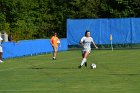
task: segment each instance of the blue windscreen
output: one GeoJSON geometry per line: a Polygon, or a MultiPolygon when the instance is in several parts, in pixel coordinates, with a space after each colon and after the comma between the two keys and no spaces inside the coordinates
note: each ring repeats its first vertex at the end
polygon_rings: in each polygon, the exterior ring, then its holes
{"type": "Polygon", "coordinates": [[[113,41],[112,39],[113,44],[123,44],[136,43],[140,43],[140,25],[139,27],[140,22],[140,18],[116,18],[112,19],[67,19],[67,35],[68,45],[75,45],[79,44],[80,39],[84,36],[85,31],[88,30],[91,32],[91,38],[92,36],[96,44],[110,44],[110,35],[112,35],[113,41]]]}
{"type": "MultiPolygon", "coordinates": [[[[28,56],[40,54],[47,53],[51,53],[53,50],[52,45],[51,47],[50,40],[48,39],[38,39],[36,40],[23,40],[16,43],[17,42],[5,42],[2,44],[3,52],[3,58],[11,58],[15,57],[28,56]]],[[[61,43],[61,47],[59,44],[58,51],[63,51],[68,50],[67,40],[65,37],[64,39],[60,39],[61,43]]]]}

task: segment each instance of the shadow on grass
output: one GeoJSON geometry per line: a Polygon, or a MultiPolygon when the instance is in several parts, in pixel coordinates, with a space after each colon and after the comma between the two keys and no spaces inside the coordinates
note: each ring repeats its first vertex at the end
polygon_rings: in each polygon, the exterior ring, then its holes
{"type": "Polygon", "coordinates": [[[129,76],[140,75],[140,74],[130,73],[126,74],[128,73],[123,73],[125,74],[108,74],[110,75],[123,76],[129,76]]]}
{"type": "Polygon", "coordinates": [[[78,69],[78,66],[77,68],[75,67],[58,67],[60,68],[56,67],[30,67],[26,69],[37,69],[35,70],[40,69],[78,69]]]}

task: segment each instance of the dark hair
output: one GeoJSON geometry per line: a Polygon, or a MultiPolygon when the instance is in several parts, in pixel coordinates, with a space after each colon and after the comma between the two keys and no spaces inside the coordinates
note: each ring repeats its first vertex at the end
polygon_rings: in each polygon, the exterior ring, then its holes
{"type": "Polygon", "coordinates": [[[85,35],[86,36],[88,32],[91,32],[88,30],[86,30],[85,35]]]}
{"type": "Polygon", "coordinates": [[[57,35],[57,33],[55,32],[53,32],[53,35],[57,35]]]}

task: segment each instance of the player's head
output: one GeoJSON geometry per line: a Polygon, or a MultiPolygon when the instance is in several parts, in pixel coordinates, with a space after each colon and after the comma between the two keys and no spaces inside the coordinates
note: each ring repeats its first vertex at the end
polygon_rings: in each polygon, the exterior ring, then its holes
{"type": "Polygon", "coordinates": [[[57,33],[55,31],[53,35],[56,36],[57,36],[57,33]]]}
{"type": "Polygon", "coordinates": [[[88,30],[86,30],[85,35],[86,37],[90,37],[90,31],[88,30]]]}

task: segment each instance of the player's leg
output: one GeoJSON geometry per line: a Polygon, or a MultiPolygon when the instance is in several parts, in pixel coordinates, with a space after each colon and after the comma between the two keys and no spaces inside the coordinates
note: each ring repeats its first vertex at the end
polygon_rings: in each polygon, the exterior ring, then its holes
{"type": "MultiPolygon", "coordinates": [[[[82,59],[83,59],[85,55],[85,51],[82,51],[82,59]]],[[[87,67],[87,61],[83,64],[85,64],[85,67],[87,67]]]]}
{"type": "Polygon", "coordinates": [[[57,51],[58,50],[57,47],[53,47],[54,52],[53,53],[53,59],[55,60],[56,59],[57,51]]]}
{"type": "Polygon", "coordinates": [[[2,48],[0,45],[0,62],[4,62],[2,60],[2,51],[3,53],[2,48]]]}
{"type": "Polygon", "coordinates": [[[84,63],[86,67],[87,65],[86,61],[89,54],[89,52],[87,51],[83,51],[83,55],[82,53],[83,58],[81,63],[79,67],[80,69],[83,65],[84,63]]]}
{"type": "Polygon", "coordinates": [[[86,58],[86,60],[84,64],[85,64],[85,67],[87,67],[87,58],[90,53],[91,52],[87,51],[84,56],[83,58],[86,58]]]}
{"type": "Polygon", "coordinates": [[[84,57],[86,60],[84,64],[85,64],[85,67],[87,67],[87,58],[90,53],[89,51],[86,51],[85,55],[84,56],[84,57]]]}

